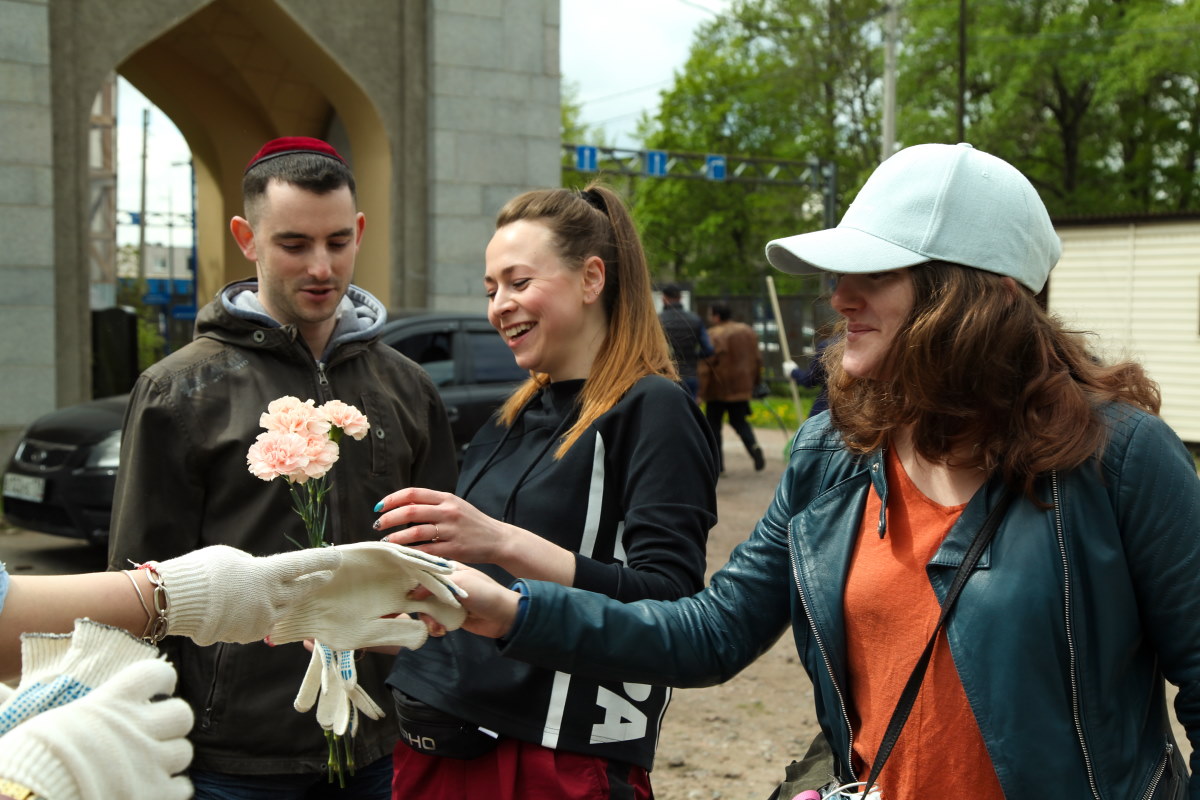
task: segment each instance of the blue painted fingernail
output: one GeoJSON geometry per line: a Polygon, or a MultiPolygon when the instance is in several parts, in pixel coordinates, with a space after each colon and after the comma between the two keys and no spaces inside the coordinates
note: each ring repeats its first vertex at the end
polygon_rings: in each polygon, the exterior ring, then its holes
{"type": "Polygon", "coordinates": [[[384,503],[381,499],[374,507],[374,512],[379,512],[383,509],[384,503]]]}

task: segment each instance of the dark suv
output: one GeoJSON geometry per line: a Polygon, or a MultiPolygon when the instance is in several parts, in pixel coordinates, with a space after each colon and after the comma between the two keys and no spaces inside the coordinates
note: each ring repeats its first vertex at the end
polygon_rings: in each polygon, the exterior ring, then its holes
{"type": "MultiPolygon", "coordinates": [[[[10,524],[30,530],[78,538],[101,544],[107,542],[123,420],[129,395],[121,395],[59,409],[35,420],[23,433],[3,478],[4,517],[10,524]]],[[[527,373],[517,366],[514,356],[482,314],[445,312],[404,312],[384,326],[380,339],[423,366],[435,381],[449,417],[459,458],[472,437],[527,373]]]]}

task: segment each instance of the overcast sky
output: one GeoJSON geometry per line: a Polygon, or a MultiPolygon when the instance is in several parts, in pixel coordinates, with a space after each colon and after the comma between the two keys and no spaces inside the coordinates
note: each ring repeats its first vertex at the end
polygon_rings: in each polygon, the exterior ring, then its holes
{"type": "MultiPolygon", "coordinates": [[[[695,28],[728,6],[731,0],[561,0],[560,64],[564,80],[578,85],[584,123],[603,126],[614,146],[633,146],[630,136],[640,114],[657,108],[659,92],[668,87],[675,71],[684,65],[695,28]]],[[[148,175],[172,175],[171,182],[153,181],[147,190],[147,211],[186,213],[190,211],[189,170],[172,164],[191,158],[182,136],[166,116],[152,106],[147,150],[148,175]]],[[[140,203],[141,116],[149,101],[121,78],[118,90],[118,211],[136,210],[140,203]]],[[[129,224],[118,224],[118,243],[137,243],[137,228],[129,224]]],[[[167,244],[168,229],[151,227],[147,232],[148,241],[167,244]]],[[[172,234],[176,246],[190,246],[191,238],[189,229],[176,228],[172,234]]]]}

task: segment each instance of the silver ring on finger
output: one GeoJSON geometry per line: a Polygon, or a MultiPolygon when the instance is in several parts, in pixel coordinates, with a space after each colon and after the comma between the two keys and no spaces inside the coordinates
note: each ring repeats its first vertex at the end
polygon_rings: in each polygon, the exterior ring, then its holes
{"type": "Polygon", "coordinates": [[[432,525],[434,526],[435,531],[434,535],[431,541],[435,543],[440,541],[440,532],[436,523],[432,525]]]}

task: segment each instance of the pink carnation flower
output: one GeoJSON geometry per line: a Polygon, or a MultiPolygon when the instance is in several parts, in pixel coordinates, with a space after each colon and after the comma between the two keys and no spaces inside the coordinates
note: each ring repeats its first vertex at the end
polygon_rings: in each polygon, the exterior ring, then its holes
{"type": "Polygon", "coordinates": [[[295,474],[303,475],[309,459],[309,439],[296,433],[281,431],[269,431],[259,435],[247,454],[247,461],[250,473],[262,480],[269,481],[279,477],[285,477],[292,481],[295,474]]]}
{"type": "Polygon", "coordinates": [[[305,450],[307,462],[303,468],[303,480],[298,476],[293,476],[292,480],[298,483],[302,483],[309,478],[319,478],[325,475],[328,471],[339,458],[339,446],[326,436],[308,438],[305,450]]]}
{"type": "Polygon", "coordinates": [[[342,429],[343,433],[357,440],[362,440],[365,436],[370,427],[367,417],[355,407],[339,400],[329,400],[317,409],[332,425],[342,429]]]}
{"type": "Polygon", "coordinates": [[[292,396],[285,396],[272,401],[268,406],[267,411],[260,416],[260,425],[269,431],[290,432],[306,437],[316,435],[328,435],[330,423],[326,416],[318,411],[312,399],[302,401],[292,396]]]}

